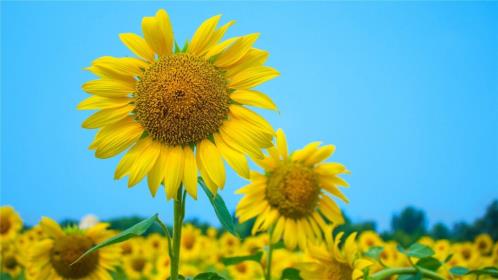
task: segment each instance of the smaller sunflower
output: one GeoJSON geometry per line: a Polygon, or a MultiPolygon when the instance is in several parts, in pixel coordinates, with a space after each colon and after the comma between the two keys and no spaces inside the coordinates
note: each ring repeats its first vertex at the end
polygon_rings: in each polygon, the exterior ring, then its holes
{"type": "Polygon", "coordinates": [[[265,175],[252,170],[250,179],[252,183],[240,189],[236,193],[245,195],[240,201],[236,209],[236,215],[241,223],[256,217],[252,230],[253,234],[273,227],[271,243],[275,243],[283,238],[286,248],[293,249],[298,246],[305,249],[308,240],[322,239],[322,233],[327,220],[336,224],[342,224],[344,220],[339,207],[329,194],[337,197],[347,203],[349,201],[340,190],[338,186],[349,186],[346,182],[337,175],[349,173],[344,165],[337,163],[323,163],[335,150],[334,145],[327,145],[320,147],[320,142],[313,142],[289,155],[285,133],[280,129],[276,132],[276,141],[275,145],[267,149],[269,155],[260,160],[254,159],[256,163],[264,169],[265,175]]]}
{"type": "Polygon", "coordinates": [[[361,250],[364,252],[369,251],[367,250],[371,247],[378,246],[383,246],[384,243],[382,239],[375,231],[367,230],[368,231],[364,231],[360,234],[358,242],[361,250]]]}
{"type": "Polygon", "coordinates": [[[332,233],[333,228],[328,225],[325,236],[327,242],[318,246],[314,245],[310,245],[308,249],[308,253],[313,262],[308,262],[298,265],[301,272],[301,276],[305,279],[341,280],[354,280],[363,279],[363,270],[373,264],[371,261],[361,257],[361,253],[355,240],[357,234],[353,233],[348,236],[341,250],[339,248],[344,232],[339,232],[334,238],[332,233]]]}
{"type": "Polygon", "coordinates": [[[136,250],[134,253],[124,258],[123,262],[123,266],[127,279],[134,280],[148,279],[152,275],[153,271],[153,264],[151,260],[147,254],[142,250],[136,250]]]}
{"type": "Polygon", "coordinates": [[[2,249],[0,255],[0,260],[1,264],[0,271],[9,275],[11,278],[16,279],[21,273],[23,268],[18,256],[19,252],[15,248],[14,246],[10,246],[2,245],[2,249]]]}
{"type": "Polygon", "coordinates": [[[483,233],[483,234],[478,235],[475,239],[474,243],[481,254],[482,255],[487,255],[491,253],[493,246],[493,241],[489,234],[487,234],[483,233]]]}
{"type": "Polygon", "coordinates": [[[21,229],[22,229],[23,223],[20,217],[13,207],[9,206],[2,206],[0,209],[0,240],[2,244],[12,241],[17,237],[21,229]]]}
{"type": "Polygon", "coordinates": [[[74,226],[62,229],[56,222],[49,218],[43,217],[40,224],[44,234],[48,237],[34,244],[29,253],[28,266],[28,277],[32,279],[46,279],[59,280],[72,279],[91,280],[111,279],[110,271],[115,267],[119,254],[119,248],[114,246],[105,247],[87,256],[77,263],[70,265],[90,248],[112,236],[112,232],[107,230],[108,224],[100,223],[94,226],[84,230],[74,226]]]}

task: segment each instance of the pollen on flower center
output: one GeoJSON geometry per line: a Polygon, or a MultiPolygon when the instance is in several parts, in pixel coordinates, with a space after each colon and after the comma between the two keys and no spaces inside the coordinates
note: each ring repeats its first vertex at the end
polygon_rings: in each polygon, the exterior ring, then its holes
{"type": "Polygon", "coordinates": [[[283,216],[289,217],[297,219],[312,213],[316,206],[319,198],[320,189],[318,185],[318,180],[312,169],[298,163],[287,163],[273,170],[269,175],[266,192],[267,199],[270,205],[278,209],[283,216]]]}
{"type": "Polygon", "coordinates": [[[338,262],[336,261],[332,261],[327,267],[327,272],[326,270],[327,278],[327,279],[336,280],[351,280],[352,278],[352,270],[347,264],[338,262]]]}
{"type": "Polygon", "coordinates": [[[147,69],[137,84],[136,93],[136,119],[154,139],[171,146],[195,143],[218,131],[223,122],[227,117],[230,98],[227,83],[223,73],[208,61],[189,54],[181,53],[163,57],[147,69]]]}
{"type": "Polygon", "coordinates": [[[0,221],[0,234],[4,234],[8,232],[11,226],[10,220],[2,217],[2,219],[0,221]]]}
{"type": "Polygon", "coordinates": [[[71,264],[90,248],[95,245],[91,239],[82,235],[68,235],[60,238],[54,241],[55,243],[50,255],[50,260],[53,267],[58,274],[64,278],[74,279],[81,278],[88,276],[98,267],[99,255],[98,251],[87,256],[78,262],[72,265],[71,264]]]}

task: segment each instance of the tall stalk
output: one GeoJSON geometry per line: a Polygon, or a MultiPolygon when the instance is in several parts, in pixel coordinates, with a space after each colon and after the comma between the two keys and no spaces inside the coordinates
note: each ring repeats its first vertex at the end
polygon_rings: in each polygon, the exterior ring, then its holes
{"type": "Polygon", "coordinates": [[[173,248],[171,256],[170,279],[173,280],[178,280],[179,278],[180,249],[181,238],[183,221],[184,217],[185,209],[185,196],[183,193],[183,189],[181,185],[177,194],[176,200],[175,198],[174,203],[174,214],[173,233],[173,237],[172,244],[173,248]]]}

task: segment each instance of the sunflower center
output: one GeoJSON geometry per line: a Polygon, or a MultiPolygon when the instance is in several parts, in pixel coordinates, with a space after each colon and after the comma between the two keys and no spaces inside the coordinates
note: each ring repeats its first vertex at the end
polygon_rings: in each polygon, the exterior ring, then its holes
{"type": "Polygon", "coordinates": [[[227,117],[230,98],[227,83],[223,73],[208,61],[185,53],[165,56],[148,68],[144,73],[136,88],[136,119],[155,140],[171,146],[196,143],[217,131],[227,117]]]}
{"type": "Polygon", "coordinates": [[[196,240],[194,235],[185,235],[183,239],[183,246],[184,248],[189,250],[193,248],[196,240]]]}
{"type": "Polygon", "coordinates": [[[266,192],[267,199],[270,205],[278,209],[280,213],[284,216],[297,219],[311,214],[316,207],[319,197],[320,190],[317,177],[311,169],[299,163],[286,163],[273,171],[269,175],[266,192]]]}
{"type": "Polygon", "coordinates": [[[134,271],[138,272],[142,272],[144,270],[146,262],[144,258],[140,257],[133,259],[133,260],[131,265],[134,271]]]}
{"type": "Polygon", "coordinates": [[[327,277],[327,279],[334,280],[352,280],[352,276],[353,270],[347,264],[338,262],[334,261],[328,265],[326,269],[327,277]]]}
{"type": "Polygon", "coordinates": [[[51,252],[50,259],[52,266],[58,274],[64,278],[77,279],[86,277],[96,270],[99,260],[99,255],[98,251],[87,256],[73,265],[70,265],[90,248],[95,245],[91,239],[85,236],[79,235],[68,235],[55,240],[54,246],[51,252]]]}
{"type": "Polygon", "coordinates": [[[3,217],[0,220],[0,234],[4,234],[8,232],[11,226],[11,224],[10,220],[3,217]]]}
{"type": "Polygon", "coordinates": [[[13,256],[8,256],[5,258],[4,265],[7,269],[13,269],[17,267],[18,263],[15,257],[13,256]]]}

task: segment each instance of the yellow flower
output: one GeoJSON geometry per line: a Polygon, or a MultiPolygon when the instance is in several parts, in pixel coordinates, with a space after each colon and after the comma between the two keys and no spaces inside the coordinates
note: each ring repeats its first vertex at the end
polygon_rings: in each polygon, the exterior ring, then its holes
{"type": "Polygon", "coordinates": [[[475,239],[474,243],[477,248],[481,254],[482,255],[487,255],[492,252],[491,251],[493,247],[493,241],[489,234],[487,234],[483,233],[483,234],[478,235],[475,239]]]}
{"type": "Polygon", "coordinates": [[[155,263],[156,272],[156,276],[152,279],[162,280],[167,279],[170,275],[170,268],[171,264],[170,257],[166,254],[165,254],[158,257],[155,263]]]}
{"type": "Polygon", "coordinates": [[[233,279],[242,280],[246,280],[261,279],[261,268],[259,264],[255,262],[249,261],[245,261],[228,267],[228,270],[233,279]]]}
{"type": "Polygon", "coordinates": [[[12,245],[3,244],[0,253],[0,260],[1,264],[0,271],[9,275],[11,278],[16,279],[21,273],[23,269],[21,262],[19,259],[19,251],[15,249],[12,245]]]}
{"type": "Polygon", "coordinates": [[[0,243],[3,244],[13,241],[18,236],[19,232],[22,228],[23,224],[21,219],[17,212],[15,211],[13,207],[9,206],[2,206],[0,209],[0,243]]]}
{"type": "Polygon", "coordinates": [[[440,239],[442,240],[437,240],[434,244],[433,249],[435,252],[435,256],[438,260],[443,261],[445,260],[450,253],[451,245],[449,241],[444,239],[440,239]]]}
{"type": "Polygon", "coordinates": [[[154,234],[151,234],[147,237],[146,242],[149,254],[154,258],[160,255],[168,252],[168,246],[167,239],[165,238],[161,235],[157,233],[152,233],[154,234]]]}
{"type": "Polygon", "coordinates": [[[139,250],[140,245],[138,243],[137,245],[137,240],[141,240],[141,238],[134,238],[121,243],[119,243],[120,250],[121,256],[125,257],[128,256],[135,254],[137,250],[139,250]]]}
{"type": "Polygon", "coordinates": [[[199,257],[200,250],[202,250],[200,242],[201,233],[199,229],[190,224],[183,226],[180,247],[181,252],[180,259],[188,261],[193,260],[199,257]]]}
{"type": "Polygon", "coordinates": [[[416,242],[428,247],[432,247],[434,244],[434,240],[429,236],[423,236],[416,242]]]}
{"type": "Polygon", "coordinates": [[[375,232],[370,230],[368,230],[361,233],[358,240],[359,246],[363,252],[367,252],[370,247],[378,246],[382,246],[383,242],[379,235],[375,232]]]}
{"type": "Polygon", "coordinates": [[[214,193],[225,185],[225,171],[223,159],[243,177],[250,177],[246,155],[262,158],[261,148],[270,147],[274,132],[270,124],[258,114],[249,109],[245,105],[275,110],[275,105],[268,96],[252,88],[278,76],[278,71],[263,65],[268,57],[268,52],[252,47],[258,37],[257,33],[221,40],[233,21],[219,27],[220,15],[215,16],[202,23],[184,49],[173,51],[174,42],[173,31],[168,15],[162,8],[153,17],[143,17],[142,28],[144,37],[131,33],[120,34],[121,41],[139,58],[124,57],[120,58],[107,56],[96,59],[87,69],[100,78],[83,84],[83,90],[92,95],[77,106],[82,110],[100,110],[83,122],[83,128],[100,129],[90,147],[95,150],[96,158],[107,158],[115,156],[131,147],[118,164],[115,174],[116,180],[128,175],[128,187],[134,186],[146,176],[151,194],[155,195],[162,182],[165,186],[167,199],[176,197],[178,188],[182,183],[193,198],[197,198],[197,176],[199,171],[210,190],[214,193]]]}
{"type": "Polygon", "coordinates": [[[225,232],[226,233],[223,233],[219,240],[220,244],[220,248],[223,253],[227,256],[232,255],[234,254],[236,250],[238,250],[240,244],[240,240],[236,237],[229,233],[225,232]]]}
{"type": "Polygon", "coordinates": [[[104,223],[100,223],[87,229],[80,229],[76,227],[70,227],[63,229],[54,221],[44,216],[40,223],[41,227],[48,238],[39,241],[31,248],[28,264],[28,276],[33,279],[53,279],[51,280],[64,279],[108,279],[111,277],[110,272],[116,264],[119,254],[119,248],[112,246],[103,248],[87,256],[73,265],[70,265],[85,252],[95,245],[107,239],[112,236],[112,232],[107,230],[108,225],[104,223]]]}
{"type": "Polygon", "coordinates": [[[145,255],[143,250],[138,250],[132,254],[124,258],[123,262],[123,266],[126,276],[127,274],[127,279],[137,280],[146,279],[152,274],[153,270],[153,264],[146,254],[145,255]]]}
{"type": "Polygon", "coordinates": [[[352,280],[363,279],[363,274],[362,270],[371,265],[372,262],[361,257],[361,253],[355,240],[357,233],[352,233],[347,237],[342,249],[338,249],[344,233],[340,231],[334,238],[332,235],[332,227],[328,227],[326,235],[326,244],[318,246],[310,244],[308,252],[310,258],[315,261],[307,263],[303,263],[299,265],[301,276],[305,279],[342,280],[352,280]]]}
{"type": "Polygon", "coordinates": [[[479,252],[473,244],[469,242],[465,242],[463,243],[459,243],[454,245],[453,248],[454,254],[453,258],[461,260],[459,261],[464,264],[463,266],[470,268],[477,268],[479,262],[480,256],[479,252]]]}
{"type": "Polygon", "coordinates": [[[253,235],[259,231],[264,231],[274,226],[271,242],[275,243],[283,238],[286,248],[294,249],[298,244],[300,248],[305,248],[307,240],[322,239],[322,231],[326,224],[322,215],[332,222],[339,224],[344,222],[341,211],[336,203],[330,198],[329,193],[348,203],[347,199],[338,187],[349,185],[337,175],[349,172],[341,163],[323,163],[335,150],[334,145],[319,146],[321,142],[313,142],[289,155],[284,132],[280,128],[276,134],[276,145],[267,149],[269,154],[262,160],[255,160],[265,171],[264,175],[254,171],[251,172],[251,183],[235,192],[245,195],[240,201],[236,209],[236,215],[242,223],[252,218],[256,218],[252,231],[253,235]]]}

